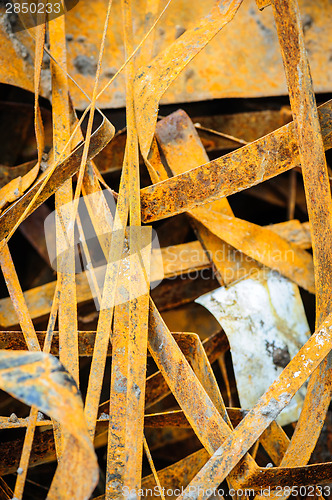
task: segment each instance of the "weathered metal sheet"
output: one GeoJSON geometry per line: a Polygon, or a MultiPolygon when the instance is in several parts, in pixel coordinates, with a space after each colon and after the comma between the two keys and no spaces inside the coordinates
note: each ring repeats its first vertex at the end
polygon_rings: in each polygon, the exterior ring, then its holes
{"type": "MultiPolygon", "coordinates": [[[[45,182],[45,189],[41,192],[41,196],[38,197],[38,201],[33,205],[34,210],[39,206],[60,187],[63,183],[74,175],[79,168],[79,163],[83,153],[83,145],[79,145],[63,162],[54,165],[55,169],[51,174],[52,169],[45,172],[29,190],[18,200],[4,211],[0,217],[1,224],[0,235],[1,240],[7,236],[13,229],[20,217],[25,218],[31,212],[26,210],[45,182]],[[51,177],[46,181],[48,174],[51,177]]],[[[114,128],[110,122],[105,119],[100,126],[94,133],[91,141],[89,153],[89,159],[94,157],[111,139],[114,134],[114,128]]]]}
{"type": "MultiPolygon", "coordinates": [[[[206,307],[216,318],[223,328],[230,342],[231,352],[241,407],[248,409],[252,408],[257,401],[274,381],[308,338],[309,327],[307,322],[298,288],[288,280],[271,271],[236,283],[226,288],[222,287],[195,300],[206,307]]],[[[283,426],[291,422],[297,421],[301,411],[305,392],[300,390],[295,396],[285,410],[278,417],[278,423],[283,426]]]]}
{"type": "MultiPolygon", "coordinates": [[[[331,395],[331,252],[332,216],[330,186],[332,171],[325,163],[325,151],[332,146],[331,100],[317,111],[305,48],[309,50],[315,82],[328,89],[331,64],[327,48],[330,1],[316,5],[310,0],[286,0],[220,0],[203,3],[115,0],[80,1],[69,13],[46,24],[43,12],[35,29],[16,31],[15,16],[0,18],[0,56],[5,63],[7,81],[34,91],[34,135],[31,130],[32,107],[17,105],[6,130],[0,178],[4,212],[0,214],[0,262],[9,297],[0,300],[0,324],[3,329],[19,324],[22,332],[0,332],[0,384],[13,397],[2,394],[0,428],[6,441],[0,445],[0,475],[18,473],[12,490],[5,479],[0,479],[0,497],[21,499],[31,497],[30,466],[35,489],[33,499],[46,496],[65,500],[90,497],[98,479],[95,449],[103,447],[97,458],[102,472],[95,494],[112,499],[139,498],[141,486],[158,485],[151,497],[205,499],[224,479],[239,499],[245,487],[261,499],[267,496],[288,498],[292,490],[286,486],[311,487],[319,500],[331,479],[330,445],[331,415],[321,431],[331,395]],[[285,67],[291,107],[271,110],[226,115],[222,118],[204,117],[195,125],[181,109],[157,122],[159,103],[230,96],[279,95],[286,92],[281,62],[285,67]],[[114,136],[114,127],[106,118],[94,133],[96,106],[122,106],[126,95],[126,127],[103,152],[114,136]],[[48,262],[38,206],[50,210],[54,193],[58,218],[57,233],[50,238],[56,250],[48,262]],[[254,195],[276,210],[275,225],[262,226],[268,222],[256,199],[239,193],[231,207],[226,197],[255,186],[254,195]],[[225,332],[208,312],[193,300],[206,293],[222,304],[218,316],[225,332]],[[151,220],[161,233],[163,264],[151,246],[151,220]],[[316,329],[310,338],[297,284],[316,295],[316,310],[311,295],[303,293],[304,307],[316,329]],[[284,431],[280,425],[297,419],[302,387],[311,376],[299,421],[284,431]],[[51,99],[52,111],[41,114],[40,93],[51,99]],[[73,260],[76,232],[79,238],[80,268],[73,260]],[[58,282],[52,281],[51,266],[58,263],[58,282]],[[210,162],[205,146],[213,158],[226,150],[232,152],[210,162]],[[106,273],[93,265],[104,257],[106,273]],[[151,292],[150,279],[164,281],[151,292]],[[87,105],[79,120],[74,109],[87,105]],[[83,216],[79,209],[79,197],[85,197],[83,216]],[[46,464],[58,460],[56,474],[46,464]],[[62,206],[69,201],[69,212],[63,217],[62,206]],[[12,237],[19,227],[26,238],[12,237]],[[97,236],[89,246],[90,227],[97,236]],[[78,380],[85,398],[84,408],[78,389],[78,380]],[[26,239],[35,246],[26,253],[26,239]],[[319,436],[319,453],[312,454],[319,436]]],[[[0,130],[7,125],[0,115],[0,130]]]]}
{"type": "MultiPolygon", "coordinates": [[[[172,216],[251,187],[293,168],[300,166],[300,161],[293,121],[272,133],[236,151],[223,156],[206,164],[167,180],[158,183],[141,190],[142,206],[142,221],[150,222],[172,216]]],[[[332,102],[330,101],[318,109],[324,144],[326,150],[332,147],[332,102]]]]}
{"type": "MultiPolygon", "coordinates": [[[[279,95],[286,95],[287,91],[271,8],[259,12],[254,0],[243,2],[234,23],[225,28],[191,64],[166,93],[162,102],[167,103],[194,101],[227,97],[253,97],[279,95]]],[[[74,8],[66,15],[69,73],[90,97],[92,92],[104,19],[100,13],[106,12],[107,0],[94,1],[80,0],[74,8]]],[[[301,0],[300,6],[305,28],[305,38],[311,64],[316,92],[331,92],[332,68],[330,58],[330,33],[327,21],[332,15],[331,4],[327,1],[301,0]]],[[[0,81],[32,90],[32,68],[33,48],[32,41],[25,31],[13,33],[9,21],[3,15],[1,26],[1,45],[7,49],[1,53],[0,68],[0,81]],[[9,63],[15,61],[15,69],[9,63]]],[[[214,0],[202,2],[195,0],[194,4],[186,0],[171,3],[157,27],[154,46],[154,55],[162,52],[186,30],[209,12],[214,0]]],[[[106,45],[106,51],[100,83],[104,85],[123,63],[124,53],[121,25],[117,20],[121,18],[120,1],[114,1],[112,17],[106,45]]],[[[121,75],[97,103],[102,107],[123,107],[125,103],[124,80],[121,75]]],[[[140,39],[146,28],[143,14],[145,2],[141,0],[134,4],[136,43],[140,39]]],[[[82,109],[89,103],[80,90],[71,84],[71,93],[76,107],[82,109]]],[[[45,67],[42,78],[42,95],[50,97],[49,71],[45,67]]]]}
{"type": "MultiPolygon", "coordinates": [[[[316,329],[330,313],[332,306],[331,288],[332,280],[332,262],[330,249],[332,242],[332,200],[322,134],[312,84],[310,68],[305,47],[300,12],[297,0],[273,0],[272,4],[286,76],[298,145],[304,183],[309,221],[312,234],[313,255],[315,266],[316,308],[316,329]]],[[[331,388],[330,376],[331,354],[324,360],[312,376],[308,385],[308,389],[301,415],[290,444],[281,465],[302,465],[308,462],[316,444],[322,425],[322,416],[325,416],[330,402],[331,388]],[[299,455],[299,445],[302,441],[301,453],[299,455]]]]}
{"type": "Polygon", "coordinates": [[[282,373],[244,418],[242,421],[189,484],[179,498],[192,498],[189,492],[196,491],[195,498],[204,499],[210,497],[203,485],[208,484],[212,489],[220,484],[268,426],[287,405],[306,380],[313,372],[330,351],[331,331],[331,314],[322,324],[321,328],[317,330],[287,366],[282,373]]]}
{"type": "Polygon", "coordinates": [[[62,423],[71,436],[63,455],[62,460],[52,483],[50,495],[54,495],[59,498],[64,497],[70,491],[71,496],[76,499],[89,498],[98,479],[98,469],[96,457],[93,447],[87,438],[87,431],[80,394],[74,381],[64,369],[57,359],[44,353],[29,353],[0,351],[1,363],[0,382],[1,388],[9,392],[18,398],[31,405],[37,402],[40,409],[62,423]],[[82,481],[80,485],[76,485],[75,476],[79,468],[84,469],[84,473],[81,473],[82,481]],[[39,384],[42,377],[43,383],[39,384]]]}

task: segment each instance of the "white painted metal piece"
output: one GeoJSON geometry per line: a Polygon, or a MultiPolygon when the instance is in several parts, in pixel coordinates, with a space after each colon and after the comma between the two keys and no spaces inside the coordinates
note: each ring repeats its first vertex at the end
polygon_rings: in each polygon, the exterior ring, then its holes
{"type": "MultiPolygon", "coordinates": [[[[248,409],[254,406],[259,398],[278,376],[289,361],[309,338],[309,329],[298,287],[293,283],[272,270],[264,270],[261,275],[243,280],[232,285],[227,288],[221,287],[198,298],[196,302],[207,308],[216,318],[224,330],[229,340],[240,402],[242,408],[248,409]]],[[[302,388],[295,396],[279,416],[277,420],[281,426],[298,420],[306,390],[302,388]]]]}

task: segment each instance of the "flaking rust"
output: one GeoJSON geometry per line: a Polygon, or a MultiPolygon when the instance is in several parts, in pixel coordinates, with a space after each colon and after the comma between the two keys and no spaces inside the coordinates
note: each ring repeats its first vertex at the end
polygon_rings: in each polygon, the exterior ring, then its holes
{"type": "MultiPolygon", "coordinates": [[[[245,408],[251,408],[265,391],[278,376],[308,338],[309,327],[305,315],[298,288],[288,280],[273,272],[262,272],[256,276],[234,284],[228,288],[220,288],[195,300],[206,308],[217,318],[223,328],[230,342],[232,357],[236,380],[241,406],[245,408]]],[[[277,419],[281,426],[298,420],[302,407],[305,392],[301,389],[277,419]]]]}
{"type": "Polygon", "coordinates": [[[64,499],[135,500],[141,497],[167,500],[221,498],[331,498],[331,342],[332,336],[331,287],[332,205],[330,187],[332,172],[327,160],[332,143],[332,95],[317,107],[314,92],[331,92],[330,3],[292,0],[211,0],[207,1],[167,0],[81,0],[63,16],[52,17],[53,3],[39,2],[37,25],[18,32],[17,27],[34,3],[0,4],[0,101],[0,158],[0,260],[4,289],[0,301],[0,498],[21,500],[64,499]],[[170,113],[159,104],[183,102],[188,106],[170,113]],[[247,97],[248,101],[209,101],[228,97],[247,97]],[[290,107],[276,97],[289,94],[290,107]]]}

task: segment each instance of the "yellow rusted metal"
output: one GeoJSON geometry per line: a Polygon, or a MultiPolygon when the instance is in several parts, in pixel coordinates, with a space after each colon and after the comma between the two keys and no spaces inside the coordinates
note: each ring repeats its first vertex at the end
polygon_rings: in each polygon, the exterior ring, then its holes
{"type": "Polygon", "coordinates": [[[65,370],[56,358],[44,353],[31,353],[1,351],[0,355],[1,359],[0,384],[2,388],[28,404],[32,404],[37,396],[39,408],[62,424],[71,437],[63,453],[62,459],[53,480],[49,495],[49,499],[54,495],[60,498],[64,498],[68,495],[76,499],[89,498],[98,479],[98,468],[95,453],[88,436],[84,418],[81,398],[75,382],[65,370]],[[75,479],[78,472],[82,480],[78,486],[75,479]],[[25,382],[21,383],[23,377],[25,382]]]}
{"type": "Polygon", "coordinates": [[[207,484],[211,487],[217,487],[227,476],[238,462],[285,406],[331,350],[331,314],[300,350],[298,354],[293,358],[278,378],[261,398],[252,410],[247,414],[239,425],[194,478],[184,492],[179,498],[188,498],[190,487],[197,492],[195,498],[208,498],[203,485],[207,484]]]}
{"type": "MultiPolygon", "coordinates": [[[[327,19],[332,10],[328,2],[285,0],[152,1],[80,0],[69,12],[46,23],[44,12],[37,27],[15,32],[15,16],[0,19],[0,81],[34,91],[34,135],[25,131],[21,154],[4,147],[7,161],[0,165],[0,264],[10,297],[0,298],[0,388],[8,393],[0,420],[0,428],[9,434],[0,446],[0,475],[18,473],[14,490],[0,477],[0,498],[28,498],[27,469],[59,459],[56,473],[46,471],[47,498],[90,498],[97,484],[96,498],[114,499],[137,498],[151,487],[152,498],[205,499],[221,484],[239,499],[244,489],[251,488],[250,496],[289,498],[292,486],[314,489],[317,498],[324,498],[322,486],[332,482],[332,462],[308,464],[320,435],[331,397],[331,259],[332,217],[330,188],[331,174],[324,155],[332,147],[332,106],[330,100],[317,109],[313,90],[330,91],[327,19]],[[246,284],[272,270],[292,281],[292,290],[299,300],[297,285],[303,288],[305,307],[313,320],[312,293],[316,293],[316,331],[292,359],[287,359],[280,374],[252,408],[239,408],[233,341],[194,300],[210,290],[246,284]],[[272,109],[249,111],[213,117],[204,115],[193,120],[181,109],[163,118],[158,116],[160,104],[225,97],[284,96],[287,83],[291,106],[272,109]],[[264,227],[240,216],[228,196],[245,191],[253,197],[238,195],[254,206],[258,198],[279,208],[277,223],[264,227]],[[18,238],[12,238],[18,227],[38,252],[35,281],[25,282],[26,265],[15,268],[18,238]],[[307,395],[298,423],[283,430],[276,419],[308,379],[307,395]],[[48,259],[40,214],[49,216],[54,195],[57,220],[55,259],[48,259]],[[101,113],[100,108],[126,106],[126,128],[115,134],[112,111],[101,113]],[[164,243],[161,251],[154,247],[152,228],[144,224],[152,222],[164,243]],[[50,98],[52,111],[43,112],[45,130],[38,96],[50,98]],[[75,252],[87,266],[76,275],[75,252]],[[54,281],[50,269],[57,262],[58,280],[54,281]],[[31,407],[29,417],[19,405],[19,401],[31,407]],[[94,244],[89,239],[89,226],[95,231],[94,244]],[[312,85],[306,46],[314,76],[312,85]],[[106,266],[93,266],[102,257],[106,266]],[[61,211],[67,203],[70,207],[64,217],[61,211]],[[5,330],[19,325],[21,332],[5,330]],[[98,464],[103,471],[98,483],[98,464]],[[95,449],[103,448],[97,460],[95,449]]],[[[284,336],[299,340],[278,311],[274,315],[284,336]]],[[[23,122],[27,110],[32,123],[32,105],[17,105],[15,119],[23,122]]],[[[245,336],[240,317],[234,319],[235,327],[245,336]]],[[[258,385],[247,365],[243,375],[258,385]]],[[[16,141],[22,129],[11,125],[16,141]]],[[[265,358],[257,352],[257,363],[265,358]]],[[[270,303],[278,309],[277,298],[270,303]]]]}
{"type": "MultiPolygon", "coordinates": [[[[313,255],[315,267],[316,305],[316,326],[317,328],[331,311],[331,287],[332,271],[331,267],[332,203],[324,148],[312,84],[309,64],[305,49],[300,12],[297,0],[292,0],[285,2],[281,0],[273,0],[272,4],[285,70],[297,138],[305,188],[309,219],[312,236],[313,255]]],[[[318,438],[322,427],[323,417],[327,411],[331,396],[330,367],[331,357],[328,356],[311,377],[303,409],[289,447],[286,452],[281,464],[287,466],[292,466],[306,464],[309,460],[318,438]]]]}
{"type": "MultiPolygon", "coordinates": [[[[201,205],[249,188],[293,168],[300,166],[300,161],[294,128],[295,124],[291,123],[260,139],[231,153],[175,177],[145,188],[141,190],[142,206],[142,221],[150,222],[181,213],[201,205]],[[162,199],[168,201],[167,205],[158,203],[162,199]]],[[[330,100],[318,109],[325,151],[332,147],[332,131],[331,122],[332,104],[330,100]]]]}
{"type": "MultiPolygon", "coordinates": [[[[248,0],[241,6],[234,22],[215,38],[174,83],[164,96],[162,103],[179,103],[229,97],[253,97],[286,95],[287,91],[276,33],[274,29],[272,8],[265,8],[260,15],[254,0],[248,0]]],[[[69,73],[90,97],[92,94],[100,44],[108,0],[91,1],[81,0],[66,16],[68,44],[69,73]]],[[[302,1],[300,5],[303,16],[306,21],[306,44],[310,51],[310,57],[316,92],[331,92],[331,64],[329,60],[330,36],[327,20],[332,16],[330,2],[302,1]]],[[[14,32],[14,44],[11,36],[11,25],[3,22],[0,38],[0,45],[7,48],[1,55],[0,80],[32,91],[33,66],[27,54],[33,58],[33,42],[25,31],[14,32]]],[[[161,53],[191,26],[197,24],[212,8],[215,0],[198,1],[178,0],[171,3],[156,29],[153,55],[161,53]]],[[[121,1],[113,0],[113,17],[107,37],[101,82],[103,86],[122,64],[124,56],[121,22],[121,1]]],[[[125,106],[124,80],[122,75],[116,85],[101,97],[99,105],[105,108],[117,108],[125,106]]],[[[140,41],[149,24],[145,17],[146,0],[138,0],[134,6],[134,16],[136,23],[136,42],[140,41]]],[[[71,84],[70,90],[76,107],[83,110],[89,101],[75,85],[71,84]]],[[[43,76],[42,94],[48,98],[50,89],[47,70],[43,76]]],[[[160,2],[159,12],[166,2],[160,2]]],[[[260,4],[267,5],[267,1],[260,0],[260,4]]]]}
{"type": "MultiPolygon", "coordinates": [[[[163,272],[158,268],[159,259],[154,259],[154,253],[152,253],[151,266],[151,281],[158,280],[162,274],[167,278],[173,278],[177,276],[184,276],[188,273],[207,268],[211,266],[211,262],[208,256],[198,241],[162,248],[161,252],[163,264],[163,272]]],[[[44,317],[49,313],[51,309],[56,282],[51,282],[44,285],[31,289],[23,293],[30,315],[33,320],[44,317]]],[[[301,223],[295,220],[269,226],[270,230],[275,232],[290,242],[304,249],[309,249],[311,246],[310,234],[308,231],[308,223],[301,223]]],[[[8,328],[19,324],[15,311],[9,298],[0,299],[0,324],[2,328],[8,328]]],[[[85,272],[76,276],[76,293],[77,303],[80,304],[92,299],[92,294],[85,272]]],[[[101,216],[101,210],[100,209],[98,220],[104,230],[106,219],[101,216]]],[[[90,210],[96,210],[97,207],[92,206],[90,210]]],[[[103,243],[107,240],[103,239],[103,243]]]]}
{"type": "MultiPolygon", "coordinates": [[[[56,224],[57,253],[58,257],[58,277],[60,298],[59,303],[59,326],[60,360],[79,384],[76,299],[74,241],[73,234],[66,230],[69,224],[69,220],[64,220],[64,215],[60,208],[64,205],[71,204],[73,198],[71,177],[63,185],[55,194],[55,204],[57,213],[56,224]],[[71,247],[67,252],[67,244],[71,247]],[[64,262],[63,255],[67,258],[64,262]]],[[[60,154],[70,138],[70,117],[67,78],[54,63],[51,63],[52,76],[53,130],[54,161],[63,161],[65,156],[60,154]]],[[[66,69],[65,28],[63,17],[58,17],[50,22],[50,44],[56,58],[60,61],[62,66],[66,69]]],[[[67,218],[72,216],[72,211],[70,211],[67,218]]]]}

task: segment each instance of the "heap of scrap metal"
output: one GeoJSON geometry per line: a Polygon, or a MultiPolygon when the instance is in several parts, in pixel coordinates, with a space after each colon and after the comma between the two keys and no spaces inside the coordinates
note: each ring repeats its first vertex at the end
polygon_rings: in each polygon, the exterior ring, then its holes
{"type": "Polygon", "coordinates": [[[0,304],[0,499],[135,499],[141,497],[186,500],[214,498],[329,498],[332,494],[331,432],[332,330],[332,204],[330,183],[332,176],[325,154],[332,146],[332,100],[321,99],[332,90],[331,25],[332,3],[309,0],[194,0],[120,0],[33,2],[0,3],[0,264],[3,276],[0,304]],[[214,114],[214,104],[227,110],[214,114]],[[173,104],[170,114],[164,104],[173,104]]]}

